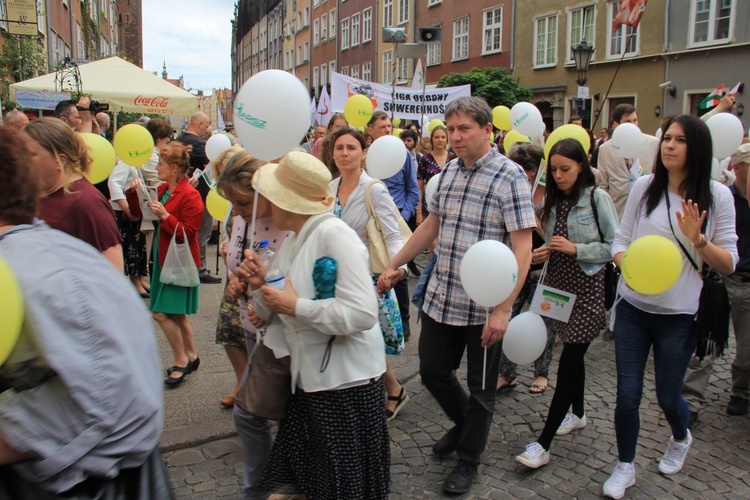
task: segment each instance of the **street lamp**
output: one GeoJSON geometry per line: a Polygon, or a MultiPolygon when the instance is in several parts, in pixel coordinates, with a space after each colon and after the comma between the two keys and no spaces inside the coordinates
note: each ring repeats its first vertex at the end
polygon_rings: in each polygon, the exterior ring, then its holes
{"type": "Polygon", "coordinates": [[[582,40],[580,44],[571,47],[576,68],[578,75],[577,82],[579,86],[585,85],[587,81],[586,75],[589,67],[594,50],[585,40],[582,40]]]}

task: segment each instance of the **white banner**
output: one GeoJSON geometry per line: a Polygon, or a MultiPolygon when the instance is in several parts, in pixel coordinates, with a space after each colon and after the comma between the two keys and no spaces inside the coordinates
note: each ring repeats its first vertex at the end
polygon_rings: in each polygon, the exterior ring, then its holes
{"type": "Polygon", "coordinates": [[[392,87],[388,85],[373,83],[343,75],[333,72],[331,83],[331,91],[332,107],[334,112],[343,112],[344,106],[349,97],[356,94],[362,94],[371,99],[375,110],[383,111],[390,115],[403,119],[420,120],[423,112],[428,119],[438,118],[443,119],[446,105],[453,100],[459,97],[472,95],[470,85],[429,89],[425,91],[423,100],[422,90],[408,87],[395,87],[395,101],[392,97],[392,87]]]}

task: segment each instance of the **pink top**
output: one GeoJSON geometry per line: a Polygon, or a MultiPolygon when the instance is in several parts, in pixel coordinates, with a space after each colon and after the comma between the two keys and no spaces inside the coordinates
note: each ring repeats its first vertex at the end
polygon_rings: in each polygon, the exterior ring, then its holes
{"type": "MultiPolygon", "coordinates": [[[[249,224],[242,217],[236,216],[233,222],[226,261],[228,270],[232,275],[236,272],[243,258],[243,243],[249,250],[250,244],[249,224]]],[[[260,240],[269,240],[269,246],[274,252],[278,252],[279,248],[289,233],[277,229],[271,217],[256,219],[255,236],[253,240],[253,250],[257,251],[260,240]]],[[[250,321],[248,313],[248,300],[242,296],[238,301],[240,309],[240,317],[242,326],[247,332],[255,333],[256,329],[250,321]]],[[[248,298],[252,301],[251,295],[247,293],[248,298]]]]}

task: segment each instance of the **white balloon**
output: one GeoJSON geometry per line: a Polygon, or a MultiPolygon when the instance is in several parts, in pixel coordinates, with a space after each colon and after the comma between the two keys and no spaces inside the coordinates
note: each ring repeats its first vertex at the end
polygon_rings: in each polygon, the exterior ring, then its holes
{"type": "Polygon", "coordinates": [[[713,146],[713,157],[721,159],[731,156],[741,145],[743,136],[743,125],[739,118],[730,113],[719,113],[707,119],[706,124],[710,130],[713,146]]]}
{"type": "Polygon", "coordinates": [[[231,141],[227,135],[218,133],[208,139],[205,146],[205,153],[207,158],[212,161],[216,158],[223,152],[231,147],[231,141]]]}
{"type": "Polygon", "coordinates": [[[379,179],[386,179],[393,176],[401,170],[406,160],[407,150],[403,142],[399,138],[392,135],[387,135],[379,138],[373,142],[367,150],[366,163],[368,173],[371,177],[379,179]]]}
{"type": "Polygon", "coordinates": [[[534,139],[541,137],[543,138],[543,133],[544,133],[546,129],[546,124],[542,121],[537,122],[539,123],[533,124],[537,127],[536,128],[534,132],[530,137],[532,138],[532,142],[534,142],[534,139]]]}
{"type": "Polygon", "coordinates": [[[433,197],[438,185],[441,173],[438,173],[431,178],[428,182],[425,188],[425,192],[424,197],[426,206],[427,205],[428,207],[433,197]]]}
{"type": "Polygon", "coordinates": [[[643,141],[643,136],[639,128],[635,125],[631,123],[623,123],[616,127],[612,135],[611,141],[617,155],[623,158],[632,159],[638,157],[642,147],[643,141]]]}
{"type": "Polygon", "coordinates": [[[654,135],[655,136],[657,140],[661,141],[662,134],[662,130],[660,126],[656,131],[654,135]]]}
{"type": "Polygon", "coordinates": [[[517,364],[528,364],[534,362],[544,351],[547,341],[547,333],[546,326],[541,316],[530,312],[524,312],[515,317],[509,322],[508,327],[502,342],[502,348],[505,355],[509,360],[517,364]]]}
{"type": "Polygon", "coordinates": [[[543,127],[544,125],[540,110],[534,105],[528,102],[519,102],[512,107],[510,111],[510,118],[513,129],[524,135],[532,137],[540,131],[540,122],[543,127]]]}
{"type": "Polygon", "coordinates": [[[244,147],[253,155],[262,160],[274,160],[295,149],[308,130],[310,119],[310,96],[306,86],[295,76],[282,70],[266,70],[256,74],[245,82],[235,97],[234,104],[234,128],[244,147]]]}
{"type": "Polygon", "coordinates": [[[512,292],[516,284],[518,273],[518,263],[512,251],[504,244],[495,240],[482,240],[471,246],[466,252],[461,262],[460,271],[461,283],[469,297],[483,307],[493,307],[504,301],[512,292]]]}

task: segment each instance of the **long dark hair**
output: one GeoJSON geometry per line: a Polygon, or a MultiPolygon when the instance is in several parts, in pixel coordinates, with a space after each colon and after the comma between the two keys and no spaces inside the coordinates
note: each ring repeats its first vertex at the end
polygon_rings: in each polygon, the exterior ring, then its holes
{"type": "Polygon", "coordinates": [[[555,155],[559,155],[579,163],[581,167],[581,171],[568,196],[577,201],[583,190],[587,187],[595,185],[595,178],[590,166],[587,155],[579,141],[575,139],[563,139],[554,144],[550,150],[547,160],[546,189],[544,203],[540,218],[544,223],[547,220],[553,207],[555,206],[566,197],[565,193],[559,188],[550,170],[550,166],[551,158],[555,155]]]}
{"type": "Polygon", "coordinates": [[[662,137],[659,144],[659,149],[653,169],[653,178],[646,190],[642,199],[648,215],[655,209],[668,191],[669,173],[663,163],[661,156],[661,146],[664,140],[664,134],[673,123],[679,124],[683,130],[687,146],[687,152],[685,166],[687,174],[685,179],[680,187],[680,194],[686,199],[698,204],[699,209],[707,211],[707,221],[709,211],[713,204],[711,189],[712,142],[709,130],[703,121],[690,115],[676,115],[667,120],[662,126],[662,137]]]}

